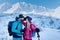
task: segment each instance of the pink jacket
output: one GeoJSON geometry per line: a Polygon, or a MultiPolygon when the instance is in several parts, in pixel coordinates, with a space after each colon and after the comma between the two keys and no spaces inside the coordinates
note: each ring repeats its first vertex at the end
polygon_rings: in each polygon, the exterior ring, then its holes
{"type": "Polygon", "coordinates": [[[23,34],[24,39],[32,39],[31,33],[32,35],[32,30],[36,32],[35,28],[36,29],[35,27],[36,26],[31,23],[30,22],[31,27],[30,25],[31,30],[28,29],[26,25],[26,22],[23,22],[23,24],[25,27],[25,31],[24,36],[23,34]]]}

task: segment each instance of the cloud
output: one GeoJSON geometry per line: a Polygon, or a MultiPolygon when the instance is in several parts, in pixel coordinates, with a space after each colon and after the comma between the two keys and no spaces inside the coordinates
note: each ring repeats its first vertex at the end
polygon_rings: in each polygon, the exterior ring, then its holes
{"type": "Polygon", "coordinates": [[[17,4],[13,4],[11,8],[6,11],[2,12],[5,13],[11,13],[9,14],[14,13],[14,11],[18,9],[20,5],[18,4],[20,3],[15,3],[17,4]]]}

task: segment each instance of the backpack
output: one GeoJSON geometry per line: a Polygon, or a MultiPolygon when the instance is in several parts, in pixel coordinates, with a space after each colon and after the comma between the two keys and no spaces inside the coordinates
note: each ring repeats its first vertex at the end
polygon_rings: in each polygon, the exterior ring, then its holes
{"type": "Polygon", "coordinates": [[[8,30],[9,36],[10,36],[14,35],[12,33],[12,29],[11,31],[12,27],[12,23],[15,21],[10,21],[8,24],[8,30]]]}
{"type": "MultiPolygon", "coordinates": [[[[20,38],[22,36],[15,35],[18,33],[12,32],[12,26],[14,22],[17,22],[15,21],[10,21],[8,24],[8,30],[9,36],[12,36],[16,38],[20,38]]],[[[17,30],[19,24],[19,22],[16,27],[17,30]]]]}
{"type": "MultiPolygon", "coordinates": [[[[32,29],[32,33],[31,36],[34,37],[36,33],[36,31],[35,33],[32,29]]],[[[31,23],[31,25],[32,25],[32,24],[31,23]]],[[[34,27],[35,27],[35,26],[34,25],[34,27]]]]}
{"type": "MultiPolygon", "coordinates": [[[[35,33],[32,29],[32,33],[31,36],[34,37],[36,33],[36,31],[35,33]]],[[[32,26],[32,25],[33,24],[29,25],[32,26]]],[[[25,27],[24,30],[26,30],[25,27]]],[[[27,24],[26,25],[27,27],[27,24]]],[[[35,27],[35,26],[34,25],[34,27],[35,27]]],[[[31,28],[31,27],[30,26],[30,28],[31,28]]]]}

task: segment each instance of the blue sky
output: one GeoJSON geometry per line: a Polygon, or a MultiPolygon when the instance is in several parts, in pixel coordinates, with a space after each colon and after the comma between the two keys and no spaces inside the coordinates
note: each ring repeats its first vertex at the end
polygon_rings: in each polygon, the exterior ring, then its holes
{"type": "Polygon", "coordinates": [[[48,8],[55,8],[59,6],[60,6],[60,0],[0,0],[0,3],[7,2],[11,3],[12,4],[18,2],[24,2],[28,3],[39,6],[44,6],[48,8]]]}

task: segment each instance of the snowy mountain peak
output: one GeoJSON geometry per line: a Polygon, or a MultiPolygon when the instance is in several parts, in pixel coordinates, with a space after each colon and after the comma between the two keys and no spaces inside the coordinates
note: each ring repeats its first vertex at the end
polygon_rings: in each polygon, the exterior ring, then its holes
{"type": "Polygon", "coordinates": [[[60,8],[60,7],[58,7],[55,9],[51,9],[41,6],[40,6],[29,4],[25,2],[18,2],[14,4],[12,4],[6,3],[10,5],[8,6],[5,8],[4,9],[6,10],[2,10],[1,6],[4,6],[6,4],[2,4],[0,7],[2,11],[0,13],[4,13],[8,14],[6,13],[10,14],[14,13],[12,14],[17,13],[21,14],[19,13],[26,14],[32,14],[30,13],[35,14],[46,16],[49,16],[54,17],[60,19],[60,10],[59,12],[60,8]]]}
{"type": "Polygon", "coordinates": [[[3,12],[4,13],[12,13],[19,8],[20,4],[19,6],[19,3],[15,3],[17,4],[13,4],[11,8],[3,12]]]}

